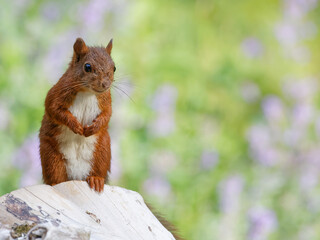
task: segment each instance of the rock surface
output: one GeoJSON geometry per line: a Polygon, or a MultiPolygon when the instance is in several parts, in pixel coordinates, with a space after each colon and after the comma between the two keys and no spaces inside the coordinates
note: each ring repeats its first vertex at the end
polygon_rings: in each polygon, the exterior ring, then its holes
{"type": "Polygon", "coordinates": [[[23,188],[0,197],[0,240],[9,239],[44,239],[48,240],[55,239],[111,239],[109,240],[132,239],[149,240],[154,239],[165,240],[174,239],[171,233],[165,229],[144,203],[143,198],[138,193],[119,187],[106,185],[103,193],[99,194],[90,189],[86,182],[78,181],[68,181],[52,187],[47,185],[37,185],[23,188]]]}

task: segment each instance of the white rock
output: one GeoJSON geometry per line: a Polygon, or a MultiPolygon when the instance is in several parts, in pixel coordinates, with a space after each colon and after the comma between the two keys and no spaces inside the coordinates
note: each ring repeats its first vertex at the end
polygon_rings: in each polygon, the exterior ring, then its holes
{"type": "Polygon", "coordinates": [[[114,186],[105,185],[104,192],[99,194],[89,188],[86,182],[80,181],[69,181],[57,185],[53,187],[46,185],[38,185],[22,188],[0,197],[0,240],[5,239],[12,239],[10,235],[10,228],[16,224],[21,225],[26,224],[30,225],[35,223],[36,225],[23,235],[17,239],[44,239],[48,240],[55,239],[112,239],[110,240],[131,239],[147,240],[154,239],[164,240],[174,239],[171,233],[166,229],[162,225],[146,206],[142,197],[137,193],[129,190],[114,186]]]}

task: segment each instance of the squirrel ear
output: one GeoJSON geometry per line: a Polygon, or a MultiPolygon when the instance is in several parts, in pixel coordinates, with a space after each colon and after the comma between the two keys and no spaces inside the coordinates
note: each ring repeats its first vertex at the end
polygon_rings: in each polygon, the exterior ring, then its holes
{"type": "Polygon", "coordinates": [[[78,56],[86,54],[88,52],[88,48],[82,38],[77,38],[76,41],[73,46],[74,51],[76,54],[78,56]]]}
{"type": "Polygon", "coordinates": [[[111,55],[111,52],[113,43],[113,39],[111,39],[108,44],[106,48],[107,53],[110,55],[111,55]]]}

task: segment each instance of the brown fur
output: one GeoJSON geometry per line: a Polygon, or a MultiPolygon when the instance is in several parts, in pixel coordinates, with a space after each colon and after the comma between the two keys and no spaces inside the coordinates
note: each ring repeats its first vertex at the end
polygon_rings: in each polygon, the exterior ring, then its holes
{"type": "Polygon", "coordinates": [[[93,154],[92,164],[92,168],[87,179],[78,179],[81,180],[87,180],[89,185],[97,191],[103,191],[104,183],[108,178],[108,171],[110,171],[111,150],[110,149],[110,138],[108,132],[108,124],[112,113],[110,87],[113,80],[114,64],[111,58],[112,41],[108,44],[107,48],[99,47],[87,47],[82,39],[77,39],[74,45],[74,53],[68,69],[54,86],[48,92],[45,102],[45,113],[43,118],[39,136],[40,140],[40,151],[43,179],[46,184],[53,185],[69,180],[67,175],[64,156],[60,152],[57,137],[60,133],[60,126],[64,125],[71,129],[74,133],[87,137],[96,134],[97,136],[96,148],[93,154]],[[68,109],[73,104],[76,94],[81,91],[91,91],[95,92],[98,100],[98,104],[101,112],[96,118],[90,126],[82,126],[68,109]],[[92,72],[88,73],[84,71],[84,63],[90,63],[92,67],[92,72]]]}

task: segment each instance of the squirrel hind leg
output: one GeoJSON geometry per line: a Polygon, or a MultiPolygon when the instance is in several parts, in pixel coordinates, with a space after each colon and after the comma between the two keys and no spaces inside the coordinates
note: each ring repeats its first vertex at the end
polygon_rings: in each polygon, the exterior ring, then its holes
{"type": "Polygon", "coordinates": [[[50,142],[42,141],[40,141],[40,153],[42,169],[42,174],[44,183],[52,186],[60,183],[68,181],[68,177],[65,164],[65,159],[64,159],[62,154],[54,148],[50,142]]]}

